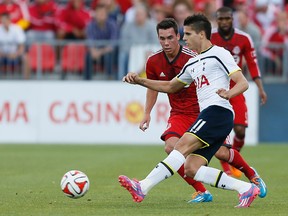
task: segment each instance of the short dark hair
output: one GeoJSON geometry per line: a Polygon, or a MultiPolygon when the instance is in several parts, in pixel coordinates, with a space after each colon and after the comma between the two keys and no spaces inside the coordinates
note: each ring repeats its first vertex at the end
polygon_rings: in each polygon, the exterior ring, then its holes
{"type": "Polygon", "coordinates": [[[233,16],[233,12],[232,8],[226,6],[222,6],[224,7],[220,7],[218,10],[217,8],[216,15],[217,18],[218,13],[230,13],[231,15],[232,16],[233,16]]]}
{"type": "Polygon", "coordinates": [[[0,14],[0,17],[5,17],[10,18],[10,14],[8,12],[4,12],[0,14]]]}
{"type": "Polygon", "coordinates": [[[176,35],[177,35],[179,31],[178,29],[178,25],[174,18],[166,18],[164,19],[160,22],[158,23],[156,27],[157,33],[158,34],[159,34],[159,30],[162,29],[167,30],[165,29],[173,28],[176,35]]]}
{"type": "Polygon", "coordinates": [[[199,13],[201,14],[195,14],[191,16],[188,16],[184,21],[184,26],[189,26],[197,33],[201,32],[199,31],[204,31],[208,40],[210,40],[212,27],[210,22],[207,17],[203,14],[199,13]]]}

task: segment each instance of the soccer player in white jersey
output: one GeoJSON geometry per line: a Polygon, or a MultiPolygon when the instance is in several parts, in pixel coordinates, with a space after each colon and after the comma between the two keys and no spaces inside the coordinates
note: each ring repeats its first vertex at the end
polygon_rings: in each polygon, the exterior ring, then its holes
{"type": "Polygon", "coordinates": [[[170,81],[160,81],[141,78],[135,73],[128,73],[122,80],[132,84],[138,84],[156,91],[170,93],[174,93],[179,91],[189,84],[195,84],[200,108],[200,114],[195,122],[180,139],[177,143],[173,151],[150,172],[146,178],[140,181],[133,179],[133,180],[123,175],[119,176],[119,181],[121,185],[129,191],[132,197],[135,202],[141,202],[153,187],[165,179],[171,176],[185,163],[185,174],[190,177],[196,180],[222,189],[239,191],[239,204],[235,207],[249,207],[259,193],[259,189],[255,184],[242,181],[231,177],[222,171],[208,166],[211,159],[223,143],[233,128],[233,121],[234,115],[232,107],[229,102],[229,99],[247,90],[248,84],[240,69],[235,62],[229,51],[217,46],[213,46],[210,41],[211,31],[211,24],[205,16],[201,14],[196,14],[186,18],[184,22],[184,40],[189,49],[196,51],[199,55],[189,60],[178,75],[170,81]],[[234,87],[229,89],[230,78],[236,83],[234,87]]]}

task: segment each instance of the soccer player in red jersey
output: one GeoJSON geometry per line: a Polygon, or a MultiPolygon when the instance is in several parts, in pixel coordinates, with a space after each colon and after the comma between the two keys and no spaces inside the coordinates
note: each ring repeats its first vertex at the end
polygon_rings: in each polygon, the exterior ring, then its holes
{"type": "MultiPolygon", "coordinates": [[[[220,7],[216,12],[216,16],[218,28],[212,29],[211,42],[216,45],[223,47],[231,53],[239,67],[241,68],[243,61],[243,56],[245,58],[251,77],[256,84],[258,88],[259,93],[261,100],[261,105],[265,104],[267,100],[267,96],[265,92],[262,84],[260,71],[257,62],[256,52],[254,48],[254,45],[249,35],[238,29],[233,27],[233,12],[231,8],[227,7],[220,7]]],[[[233,144],[232,148],[240,151],[244,144],[245,140],[245,136],[246,128],[248,125],[248,117],[247,108],[244,95],[241,94],[229,100],[232,105],[235,113],[234,125],[233,129],[235,133],[235,137],[233,139],[233,144]]],[[[228,174],[232,174],[238,177],[242,176],[240,171],[231,167],[231,171],[229,165],[225,162],[221,162],[224,171],[228,174]]],[[[229,87],[233,87],[235,84],[232,80],[229,87]]]]}
{"type": "MultiPolygon", "coordinates": [[[[179,44],[180,34],[179,36],[177,24],[174,19],[167,18],[158,24],[157,27],[158,38],[161,45],[162,49],[148,57],[146,64],[146,72],[147,78],[155,80],[164,80],[168,81],[173,79],[181,70],[185,64],[190,58],[194,57],[197,54],[179,44]]],[[[177,93],[171,94],[167,94],[171,108],[170,116],[168,122],[167,128],[162,135],[161,138],[165,143],[165,152],[168,154],[174,149],[175,145],[180,138],[197,118],[199,111],[199,107],[196,94],[196,89],[194,85],[190,85],[190,86],[177,93]]],[[[248,165],[237,151],[231,149],[231,150],[223,146],[216,154],[217,158],[228,162],[237,167],[242,167],[242,170],[250,181],[256,176],[255,171],[248,165]]],[[[208,202],[212,201],[212,195],[207,191],[202,183],[198,182],[191,178],[185,176],[183,165],[178,171],[181,177],[189,184],[194,187],[196,191],[192,196],[192,200],[188,201],[191,203],[208,202]]],[[[147,89],[144,118],[140,124],[140,129],[144,131],[149,127],[151,117],[150,114],[157,99],[158,92],[153,90],[147,89]]]]}

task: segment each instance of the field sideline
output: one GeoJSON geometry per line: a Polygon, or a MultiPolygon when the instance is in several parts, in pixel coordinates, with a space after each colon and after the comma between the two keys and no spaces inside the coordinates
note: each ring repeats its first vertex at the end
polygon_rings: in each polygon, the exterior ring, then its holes
{"type": "MultiPolygon", "coordinates": [[[[177,175],[159,184],[153,189],[142,203],[133,203],[130,195],[118,183],[117,179],[120,174],[141,179],[145,177],[156,164],[166,156],[163,150],[163,146],[98,145],[0,145],[1,178],[0,215],[10,216],[32,216],[36,215],[45,216],[101,215],[106,216],[111,215],[136,216],[140,215],[175,216],[181,215],[206,216],[228,216],[232,215],[259,216],[267,215],[280,216],[286,216],[288,209],[287,199],[288,189],[287,182],[288,144],[284,145],[263,144],[253,147],[244,147],[242,154],[250,164],[256,168],[265,181],[268,187],[268,196],[263,199],[257,198],[252,204],[250,208],[244,209],[237,209],[233,207],[238,204],[237,193],[217,189],[207,186],[208,190],[212,193],[214,199],[212,203],[192,204],[186,204],[194,191],[177,175]],[[70,199],[63,194],[60,188],[60,181],[64,173],[72,169],[78,169],[86,173],[91,181],[90,189],[84,197],[76,200],[70,199]]],[[[221,164],[214,158],[210,165],[219,168],[221,164]]]]}

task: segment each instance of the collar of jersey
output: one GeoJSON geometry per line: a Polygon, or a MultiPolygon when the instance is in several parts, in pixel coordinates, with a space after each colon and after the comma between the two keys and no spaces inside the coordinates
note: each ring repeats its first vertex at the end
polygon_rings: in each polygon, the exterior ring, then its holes
{"type": "Polygon", "coordinates": [[[202,54],[210,50],[214,45],[211,45],[210,47],[203,51],[202,50],[200,54],[202,54]]]}

